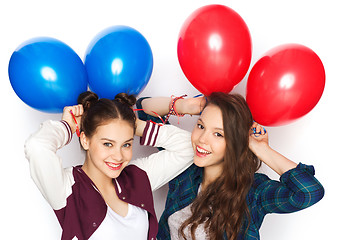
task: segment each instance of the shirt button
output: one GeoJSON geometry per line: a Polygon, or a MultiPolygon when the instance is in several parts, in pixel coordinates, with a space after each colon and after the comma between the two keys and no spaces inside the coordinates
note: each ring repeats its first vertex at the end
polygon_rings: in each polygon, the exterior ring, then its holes
{"type": "Polygon", "coordinates": [[[127,198],[123,196],[122,199],[125,200],[127,198]]]}
{"type": "Polygon", "coordinates": [[[97,225],[94,221],[93,223],[93,227],[97,227],[97,225]]]}
{"type": "Polygon", "coordinates": [[[146,205],[142,204],[141,203],[141,207],[144,207],[146,205]]]}

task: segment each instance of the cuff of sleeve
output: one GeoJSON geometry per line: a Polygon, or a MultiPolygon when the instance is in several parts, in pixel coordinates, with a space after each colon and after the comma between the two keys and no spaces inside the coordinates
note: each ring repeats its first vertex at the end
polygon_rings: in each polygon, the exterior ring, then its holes
{"type": "Polygon", "coordinates": [[[315,170],[313,166],[311,165],[304,165],[306,164],[299,163],[296,168],[291,169],[283,174],[281,175],[280,180],[281,182],[285,182],[289,181],[290,177],[293,175],[297,175],[302,172],[306,172],[313,176],[315,175],[315,170]]]}
{"type": "Polygon", "coordinates": [[[148,120],[144,129],[142,137],[140,139],[140,143],[141,145],[150,146],[155,146],[155,145],[158,135],[160,127],[159,125],[152,123],[149,119],[149,122],[148,120]]]}
{"type": "Polygon", "coordinates": [[[67,122],[63,120],[61,121],[60,121],[65,127],[67,131],[68,135],[67,140],[65,144],[66,145],[70,143],[72,139],[72,132],[71,128],[67,122]]]}

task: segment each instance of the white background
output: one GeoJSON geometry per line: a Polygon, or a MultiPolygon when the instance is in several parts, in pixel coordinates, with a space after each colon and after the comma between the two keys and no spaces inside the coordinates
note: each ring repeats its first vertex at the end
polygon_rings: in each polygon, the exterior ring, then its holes
{"type": "MultiPolygon", "coordinates": [[[[180,68],[176,54],[178,34],[183,22],[193,11],[202,6],[214,3],[224,4],[232,8],[242,16],[250,30],[253,43],[253,54],[251,66],[267,51],[281,44],[290,43],[300,43],[314,50],[322,60],[326,71],[326,86],[322,97],[317,106],[306,116],[286,126],[268,128],[271,146],[294,161],[314,165],[316,169],[316,176],[324,186],[326,191],[325,197],[317,204],[301,212],[284,215],[271,215],[266,217],[261,229],[261,239],[267,240],[280,239],[339,239],[339,182],[338,178],[339,160],[339,126],[338,122],[340,97],[340,46],[340,16],[337,1],[288,0],[284,1],[262,0],[215,1],[201,0],[143,0],[106,1],[66,0],[53,1],[41,0],[13,0],[0,2],[0,21],[1,29],[0,56],[1,124],[2,128],[1,149],[1,156],[0,239],[59,239],[61,231],[57,220],[53,212],[31,180],[27,161],[24,156],[23,147],[25,139],[38,128],[40,122],[49,119],[59,120],[62,114],[48,114],[32,109],[20,100],[12,90],[8,77],[8,62],[13,51],[23,42],[34,37],[45,36],[57,38],[72,47],[82,59],[88,44],[96,34],[105,28],[114,25],[125,25],[133,27],[142,33],[148,41],[153,51],[154,67],[150,81],[140,96],[165,96],[187,94],[193,97],[197,92],[184,76],[180,68]]],[[[71,144],[59,152],[63,158],[65,166],[81,164],[83,157],[75,137],[71,144]]],[[[163,208],[167,186],[155,193],[156,210],[159,215],[163,208]]],[[[191,130],[195,118],[186,117],[180,121],[180,127],[191,130]]],[[[150,154],[153,149],[135,147],[135,157],[150,154]]],[[[233,91],[245,94],[247,76],[233,91]]],[[[264,171],[274,178],[279,177],[264,166],[264,171]]],[[[178,122],[173,117],[172,122],[178,122]]]]}

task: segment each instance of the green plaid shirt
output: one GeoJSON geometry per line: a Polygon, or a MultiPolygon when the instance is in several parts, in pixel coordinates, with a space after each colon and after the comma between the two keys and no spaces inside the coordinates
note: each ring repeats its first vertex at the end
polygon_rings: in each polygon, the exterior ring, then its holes
{"type": "MultiPolygon", "coordinates": [[[[249,225],[246,219],[240,233],[238,239],[260,239],[259,230],[264,218],[267,213],[289,213],[299,211],[312,205],[321,200],[324,195],[324,188],[314,176],[314,167],[305,165],[300,163],[297,167],[288,171],[281,176],[279,181],[269,179],[266,175],[258,173],[255,174],[254,182],[247,196],[247,202],[251,216],[250,223],[248,230],[244,232],[245,226],[249,225]]],[[[170,239],[170,233],[168,223],[168,219],[171,214],[182,209],[192,203],[197,195],[199,186],[202,181],[202,177],[203,169],[193,165],[169,183],[169,189],[167,197],[165,209],[159,222],[159,229],[157,239],[162,240],[170,239]]],[[[226,233],[224,239],[227,239],[226,233]]]]}
{"type": "MultiPolygon", "coordinates": [[[[251,217],[249,227],[246,233],[244,230],[248,225],[248,220],[245,220],[241,229],[238,239],[247,240],[260,239],[259,230],[264,218],[267,213],[289,213],[299,211],[312,205],[321,200],[324,194],[324,188],[314,176],[315,172],[313,166],[308,166],[300,163],[297,167],[288,171],[281,176],[279,181],[270,180],[265,174],[256,173],[254,177],[254,182],[247,196],[247,202],[251,217]]],[[[182,209],[192,203],[197,195],[199,186],[202,181],[203,169],[193,164],[188,169],[171,181],[169,183],[169,189],[165,209],[159,222],[159,229],[157,237],[158,240],[166,240],[170,239],[170,233],[168,223],[168,219],[171,214],[182,209]]],[[[138,111],[139,118],[143,120],[152,120],[155,122],[161,122],[159,118],[148,115],[143,111],[138,111]]],[[[136,104],[138,109],[142,108],[141,102],[147,97],[139,98],[136,104]]],[[[224,239],[227,239],[226,233],[224,239]]]]}

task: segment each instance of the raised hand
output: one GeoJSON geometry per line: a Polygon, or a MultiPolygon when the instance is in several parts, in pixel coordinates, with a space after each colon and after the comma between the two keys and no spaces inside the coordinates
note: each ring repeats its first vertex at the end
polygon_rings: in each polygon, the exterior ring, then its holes
{"type": "Polygon", "coordinates": [[[203,95],[202,97],[188,98],[180,99],[176,102],[176,106],[178,113],[183,114],[195,115],[199,115],[202,111],[204,107],[206,104],[206,99],[203,95]]]}
{"type": "Polygon", "coordinates": [[[257,153],[261,148],[268,147],[268,134],[264,127],[255,122],[254,122],[249,132],[249,147],[257,156],[258,154],[257,153]]]}
{"type": "Polygon", "coordinates": [[[69,125],[71,127],[72,133],[77,132],[77,126],[79,130],[80,129],[81,117],[83,114],[83,106],[81,105],[76,105],[72,106],[68,106],[63,109],[62,120],[66,121],[69,125]]]}

